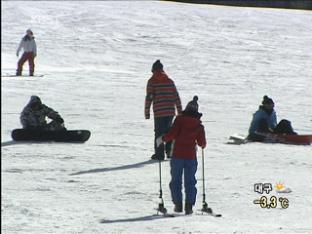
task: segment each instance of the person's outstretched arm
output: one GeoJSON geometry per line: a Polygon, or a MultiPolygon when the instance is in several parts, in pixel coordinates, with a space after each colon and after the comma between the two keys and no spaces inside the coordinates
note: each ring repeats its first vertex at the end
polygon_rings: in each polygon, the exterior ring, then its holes
{"type": "Polygon", "coordinates": [[[37,48],[35,40],[33,40],[33,56],[36,57],[37,55],[37,48]]]}
{"type": "Polygon", "coordinates": [[[150,118],[150,109],[153,99],[153,89],[152,85],[150,81],[148,81],[146,89],[145,107],[145,118],[148,119],[150,118]]]}
{"type": "Polygon", "coordinates": [[[174,86],[175,90],[175,94],[176,98],[175,103],[177,110],[178,115],[180,115],[182,113],[182,109],[181,100],[179,96],[179,94],[177,90],[175,84],[174,86]]]}
{"type": "Polygon", "coordinates": [[[21,42],[20,42],[16,52],[16,55],[18,58],[19,54],[19,53],[23,46],[23,40],[22,38],[21,42]]]}
{"type": "Polygon", "coordinates": [[[204,127],[202,124],[201,127],[199,131],[199,133],[196,140],[198,145],[203,148],[205,148],[207,143],[206,140],[204,127]]]}

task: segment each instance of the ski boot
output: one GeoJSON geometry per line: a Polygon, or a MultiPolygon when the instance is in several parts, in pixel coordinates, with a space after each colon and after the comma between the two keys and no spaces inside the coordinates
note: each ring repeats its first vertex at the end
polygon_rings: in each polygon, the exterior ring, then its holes
{"type": "Polygon", "coordinates": [[[192,206],[193,205],[189,203],[185,203],[185,215],[189,215],[193,213],[192,206]]]}
{"type": "Polygon", "coordinates": [[[164,157],[159,157],[159,156],[155,154],[153,155],[152,155],[151,159],[156,160],[158,160],[163,161],[164,159],[164,157]]]}
{"type": "Polygon", "coordinates": [[[174,212],[181,213],[183,210],[182,202],[180,203],[175,203],[174,210],[174,212]]]}

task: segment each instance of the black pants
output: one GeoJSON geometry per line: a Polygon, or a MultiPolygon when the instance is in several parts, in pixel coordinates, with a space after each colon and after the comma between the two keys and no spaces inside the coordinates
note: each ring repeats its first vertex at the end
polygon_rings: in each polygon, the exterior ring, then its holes
{"type": "Polygon", "coordinates": [[[249,134],[247,138],[249,141],[263,142],[264,141],[266,137],[255,133],[251,133],[253,134],[249,134]]]}
{"type": "Polygon", "coordinates": [[[170,156],[172,144],[172,142],[163,143],[158,147],[157,148],[156,140],[158,137],[163,135],[167,133],[169,130],[172,124],[173,118],[173,116],[168,116],[164,117],[160,117],[154,118],[154,130],[155,134],[154,145],[155,153],[156,157],[160,159],[164,159],[165,153],[166,150],[167,157],[170,156]]]}

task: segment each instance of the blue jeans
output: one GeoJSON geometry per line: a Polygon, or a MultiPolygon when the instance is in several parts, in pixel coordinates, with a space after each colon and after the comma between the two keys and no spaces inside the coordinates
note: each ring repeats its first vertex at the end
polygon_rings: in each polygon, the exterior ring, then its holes
{"type": "Polygon", "coordinates": [[[184,170],[184,178],[185,198],[185,202],[194,205],[196,201],[197,190],[195,184],[196,186],[197,181],[195,176],[197,169],[197,159],[191,160],[182,159],[178,159],[173,156],[170,163],[171,167],[171,181],[169,185],[171,192],[172,200],[174,204],[178,204],[183,202],[182,191],[182,175],[184,170]]]}

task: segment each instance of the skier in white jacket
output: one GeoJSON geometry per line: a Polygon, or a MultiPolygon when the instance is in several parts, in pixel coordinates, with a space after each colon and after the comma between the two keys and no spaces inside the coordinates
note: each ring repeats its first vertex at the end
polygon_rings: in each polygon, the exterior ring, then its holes
{"type": "Polygon", "coordinates": [[[34,75],[34,66],[35,68],[34,60],[35,56],[36,58],[37,52],[36,43],[34,39],[33,33],[29,28],[26,32],[26,34],[22,39],[20,43],[16,53],[17,57],[19,56],[19,52],[20,52],[22,48],[24,52],[22,56],[19,60],[18,63],[18,67],[16,73],[17,76],[21,76],[24,63],[28,60],[29,66],[29,75],[32,76],[34,75]]]}

